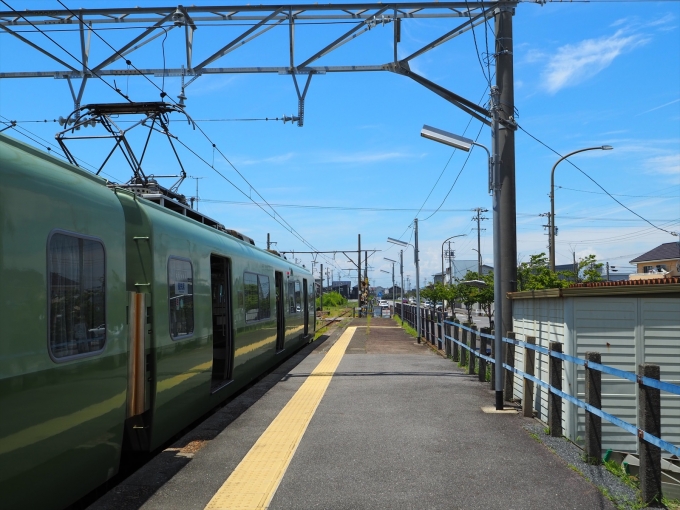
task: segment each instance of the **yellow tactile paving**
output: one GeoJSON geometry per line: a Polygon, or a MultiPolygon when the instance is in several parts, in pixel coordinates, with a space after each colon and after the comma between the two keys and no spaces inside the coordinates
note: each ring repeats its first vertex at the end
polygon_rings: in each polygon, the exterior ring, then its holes
{"type": "Polygon", "coordinates": [[[348,327],[287,404],[269,426],[207,505],[206,510],[266,509],[270,502],[296,450],[301,439],[337,368],[357,327],[348,327]]]}

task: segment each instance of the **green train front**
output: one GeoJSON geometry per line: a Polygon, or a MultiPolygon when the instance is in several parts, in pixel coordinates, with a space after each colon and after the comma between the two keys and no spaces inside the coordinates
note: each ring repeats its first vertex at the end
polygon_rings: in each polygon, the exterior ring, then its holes
{"type": "Polygon", "coordinates": [[[0,352],[0,494],[2,508],[63,508],[116,474],[123,449],[154,450],[187,425],[309,340],[314,325],[313,282],[310,272],[226,232],[220,225],[175,201],[156,196],[144,198],[132,190],[108,187],[105,180],[0,134],[0,281],[2,285],[0,352]]]}

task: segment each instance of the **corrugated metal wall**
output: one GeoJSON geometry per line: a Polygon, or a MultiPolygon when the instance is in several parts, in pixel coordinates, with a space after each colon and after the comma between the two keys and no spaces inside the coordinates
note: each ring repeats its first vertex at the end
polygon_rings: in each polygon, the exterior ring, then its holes
{"type": "MultiPolygon", "coordinates": [[[[525,299],[513,301],[513,327],[518,340],[525,340],[527,335],[536,337],[536,345],[548,348],[551,341],[564,342],[564,314],[563,303],[561,299],[525,299]]],[[[538,418],[547,423],[547,416],[548,398],[547,393],[542,387],[536,387],[534,391],[534,409],[538,411],[538,418]]],[[[535,364],[535,375],[548,382],[548,356],[536,353],[535,364]]],[[[514,376],[514,398],[523,399],[523,386],[521,377],[514,376]]],[[[515,353],[515,367],[524,371],[524,349],[516,348],[515,353]]]]}
{"type": "MultiPolygon", "coordinates": [[[[536,336],[537,344],[547,348],[550,341],[564,342],[564,353],[584,358],[587,351],[601,352],[603,364],[634,373],[638,364],[645,362],[661,365],[661,380],[680,385],[680,297],[599,296],[594,297],[546,298],[514,300],[513,305],[513,326],[519,340],[524,340],[527,335],[536,336]]],[[[602,379],[602,402],[604,410],[637,426],[636,394],[638,386],[631,382],[603,374],[602,379]]],[[[680,397],[662,393],[662,437],[673,444],[680,444],[680,397]]],[[[603,420],[603,448],[627,451],[637,451],[637,441],[635,437],[603,420]]],[[[566,436],[579,443],[584,434],[584,411],[570,404],[564,406],[563,423],[566,436]]],[[[584,369],[565,362],[563,373],[563,390],[584,399],[584,369]]],[[[547,392],[539,387],[533,401],[540,420],[547,421],[547,392]]],[[[536,370],[544,382],[548,380],[548,356],[537,355],[536,370]]],[[[523,398],[521,378],[515,376],[514,396],[523,398]]],[[[515,366],[523,371],[523,349],[516,349],[515,366]]]]}

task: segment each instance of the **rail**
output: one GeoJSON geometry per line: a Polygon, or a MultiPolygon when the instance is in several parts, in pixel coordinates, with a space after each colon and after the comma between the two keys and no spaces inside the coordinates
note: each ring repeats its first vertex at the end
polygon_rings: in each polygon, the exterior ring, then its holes
{"type": "MultiPolygon", "coordinates": [[[[641,487],[643,500],[650,501],[658,498],[661,493],[661,449],[680,458],[680,447],[661,438],[661,426],[660,391],[680,396],[680,385],[660,381],[659,365],[644,364],[639,366],[640,373],[635,374],[600,363],[600,354],[592,352],[586,353],[588,360],[564,354],[560,342],[550,342],[550,348],[535,345],[535,337],[526,337],[527,341],[518,340],[513,333],[508,333],[508,337],[501,338],[507,347],[503,364],[511,392],[513,373],[521,378],[526,392],[522,398],[525,416],[532,416],[526,410],[533,412],[533,383],[550,392],[548,422],[551,435],[562,436],[561,409],[563,400],[586,410],[585,453],[588,461],[597,464],[601,462],[601,451],[595,451],[597,445],[601,445],[601,419],[605,420],[638,438],[641,462],[652,462],[647,474],[641,468],[641,487]],[[640,428],[620,418],[601,409],[601,374],[608,374],[638,384],[638,415],[640,419],[640,428]],[[562,390],[562,361],[586,368],[586,402],[562,390]],[[534,357],[536,352],[548,356],[550,381],[546,382],[533,374],[534,357]],[[525,372],[514,366],[514,347],[524,348],[525,372]]],[[[486,380],[486,363],[496,364],[493,348],[494,337],[490,329],[467,325],[447,319],[442,312],[421,308],[421,325],[423,338],[443,351],[454,360],[468,366],[468,373],[474,374],[475,358],[479,360],[479,380],[486,380]],[[486,347],[487,341],[491,346],[491,356],[486,347]],[[452,329],[454,334],[446,333],[452,329]]],[[[398,304],[396,313],[412,327],[416,326],[417,310],[415,306],[398,304]]],[[[490,370],[492,380],[495,371],[490,370]]]]}

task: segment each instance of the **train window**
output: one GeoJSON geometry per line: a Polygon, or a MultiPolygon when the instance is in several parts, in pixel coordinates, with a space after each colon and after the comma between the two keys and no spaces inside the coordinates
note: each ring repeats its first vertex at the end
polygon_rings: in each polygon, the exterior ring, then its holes
{"type": "Polygon", "coordinates": [[[169,316],[170,320],[170,333],[172,338],[175,339],[193,334],[194,328],[193,278],[193,272],[191,262],[185,259],[171,258],[168,261],[169,316]]]}
{"type": "Polygon", "coordinates": [[[271,312],[270,290],[269,277],[264,275],[258,275],[259,297],[259,319],[265,319],[270,318],[271,312]]]}
{"type": "Polygon", "coordinates": [[[244,272],[244,305],[247,322],[270,318],[271,312],[270,285],[268,276],[244,272]]]}
{"type": "Polygon", "coordinates": [[[300,282],[296,281],[295,284],[295,294],[296,312],[300,312],[301,310],[302,303],[301,290],[301,286],[300,282]]]}
{"type": "Polygon", "coordinates": [[[93,353],[103,350],[106,340],[105,293],[105,254],[103,244],[98,240],[55,231],[48,240],[48,269],[49,323],[49,350],[54,360],[93,353]]]}
{"type": "Polygon", "coordinates": [[[289,313],[297,313],[301,312],[301,289],[300,282],[294,281],[296,282],[288,282],[288,293],[289,313]]]}

